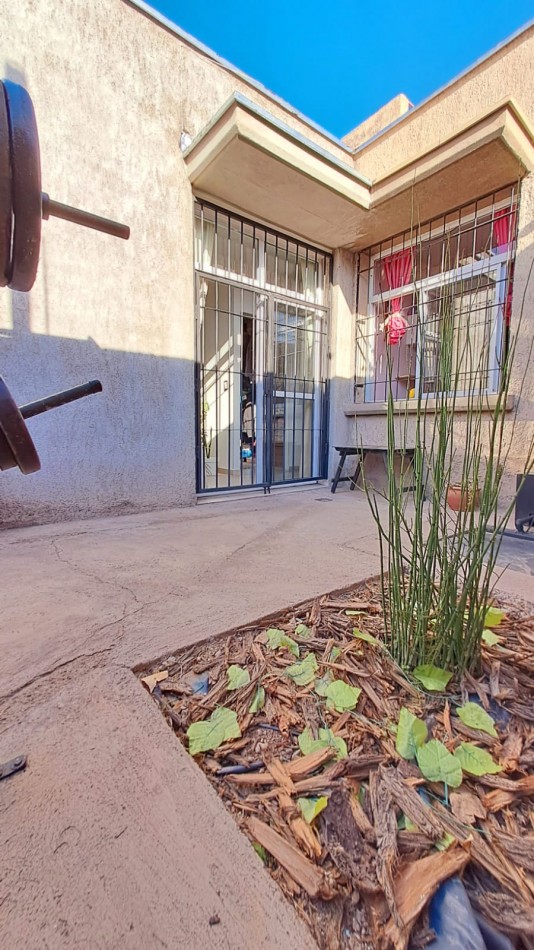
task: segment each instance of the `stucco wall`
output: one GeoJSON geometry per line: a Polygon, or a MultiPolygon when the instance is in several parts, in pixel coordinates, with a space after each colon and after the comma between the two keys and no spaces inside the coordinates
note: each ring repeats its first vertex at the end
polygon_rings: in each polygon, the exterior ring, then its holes
{"type": "MultiPolygon", "coordinates": [[[[534,125],[534,27],[532,27],[427,103],[409,113],[398,123],[355,154],[355,167],[373,180],[383,177],[404,160],[411,161],[420,153],[440,144],[459,128],[506,98],[513,98],[529,122],[534,125]]],[[[512,317],[512,329],[518,333],[520,338],[513,370],[510,389],[519,402],[515,423],[510,413],[506,433],[509,450],[502,501],[503,506],[509,502],[515,487],[515,474],[524,470],[528,447],[534,438],[534,374],[532,370],[532,346],[534,335],[534,276],[531,272],[534,255],[534,175],[530,174],[522,180],[521,188],[518,242],[515,272],[512,317]]],[[[385,436],[385,416],[367,416],[360,414],[353,420],[352,437],[369,444],[383,444],[385,436]]],[[[464,443],[465,417],[459,415],[457,422],[458,444],[464,443]]],[[[367,298],[365,291],[359,295],[362,302],[357,323],[364,319],[363,301],[367,298]]],[[[413,438],[413,419],[408,428],[407,439],[413,438]]]]}
{"type": "Polygon", "coordinates": [[[182,129],[195,136],[233,92],[240,91],[314,141],[346,160],[346,153],[278,104],[121,0],[25,0],[4,10],[0,43],[1,74],[23,83],[32,95],[39,125],[44,189],[59,200],[121,220],[132,228],[128,243],[52,219],[44,223],[40,268],[35,286],[29,296],[0,290],[0,370],[20,403],[96,376],[102,380],[104,393],[29,422],[42,462],[42,471],[26,478],[14,469],[0,478],[0,518],[3,525],[193,503],[195,499],[194,325],[192,196],[178,144],[182,129]]]}

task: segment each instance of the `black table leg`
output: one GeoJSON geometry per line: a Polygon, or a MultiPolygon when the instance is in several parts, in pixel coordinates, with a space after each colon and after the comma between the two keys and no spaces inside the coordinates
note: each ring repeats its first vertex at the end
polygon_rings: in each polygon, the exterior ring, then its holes
{"type": "Polygon", "coordinates": [[[342,473],[343,467],[347,454],[346,452],[340,452],[340,459],[336,473],[332,482],[331,493],[335,493],[342,473]]]}
{"type": "Polygon", "coordinates": [[[355,471],[353,476],[350,480],[350,489],[352,492],[355,488],[359,477],[364,456],[358,456],[358,460],[355,471]]]}

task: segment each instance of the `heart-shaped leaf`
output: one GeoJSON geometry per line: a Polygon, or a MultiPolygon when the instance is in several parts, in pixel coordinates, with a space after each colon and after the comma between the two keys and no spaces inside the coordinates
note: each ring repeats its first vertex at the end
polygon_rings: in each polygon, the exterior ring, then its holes
{"type": "Polygon", "coordinates": [[[485,732],[493,737],[498,738],[493,719],[483,708],[476,703],[472,702],[467,702],[466,704],[458,708],[457,713],[462,722],[469,727],[475,729],[485,732]]]}
{"type": "Polygon", "coordinates": [[[428,733],[425,722],[414,716],[407,708],[403,707],[400,711],[396,740],[396,750],[404,759],[408,760],[415,759],[417,748],[423,745],[426,741],[428,733]]]}
{"type": "Polygon", "coordinates": [[[378,645],[378,641],[375,637],[370,634],[360,630],[357,628],[353,628],[353,636],[364,641],[374,645],[378,645]]]}
{"type": "Polygon", "coordinates": [[[459,762],[464,771],[474,776],[481,776],[487,774],[495,774],[502,771],[502,766],[495,762],[492,757],[487,751],[482,749],[471,743],[463,743],[454,751],[454,756],[459,762]]]}
{"type": "Polygon", "coordinates": [[[413,675],[427,690],[440,692],[445,690],[453,674],[445,670],[429,664],[423,664],[414,669],[413,675]]]}
{"type": "Polygon", "coordinates": [[[459,762],[439,740],[433,739],[416,750],[416,756],[419,769],[427,780],[434,782],[443,782],[454,788],[460,786],[462,779],[462,769],[459,762]]]}
{"type": "Polygon", "coordinates": [[[314,688],[317,694],[322,697],[326,697],[326,692],[328,687],[333,681],[333,676],[331,672],[327,671],[324,676],[316,680],[314,688]]]}
{"type": "Polygon", "coordinates": [[[189,753],[194,756],[201,752],[216,749],[227,740],[240,737],[241,733],[235,711],[224,707],[218,707],[207,720],[192,723],[187,730],[187,737],[189,741],[189,753]]]}
{"type": "Polygon", "coordinates": [[[489,646],[493,646],[499,644],[503,639],[489,629],[484,629],[481,636],[483,642],[489,646]]]}
{"type": "Polygon", "coordinates": [[[264,707],[265,703],[265,689],[260,685],[257,689],[251,704],[249,708],[249,713],[252,714],[259,712],[264,707]]]}
{"type": "Polygon", "coordinates": [[[227,690],[232,691],[247,685],[250,683],[250,674],[247,669],[238,665],[230,665],[227,670],[228,679],[227,684],[227,690]]]}
{"type": "Polygon", "coordinates": [[[328,804],[328,799],[325,795],[317,798],[298,798],[297,801],[302,815],[307,823],[311,824],[314,820],[328,804]]]}
{"type": "Polygon", "coordinates": [[[285,673],[292,678],[295,683],[300,686],[305,686],[313,681],[318,668],[315,654],[310,652],[303,660],[286,668],[285,673]]]}
{"type": "Polygon", "coordinates": [[[336,760],[344,759],[349,755],[345,741],[341,737],[337,736],[329,729],[320,729],[318,738],[314,739],[310,730],[307,726],[304,731],[299,735],[298,740],[299,748],[303,755],[307,755],[320,749],[326,748],[330,746],[336,749],[336,760]]]}
{"type": "Polygon", "coordinates": [[[304,623],[301,623],[296,626],[295,631],[295,635],[303,639],[309,638],[312,634],[312,630],[304,623]]]}
{"type": "Polygon", "coordinates": [[[505,618],[506,614],[504,610],[494,607],[490,607],[486,609],[484,624],[485,627],[494,627],[500,625],[501,621],[505,618]]]}
{"type": "Polygon", "coordinates": [[[268,628],[267,633],[268,647],[274,650],[287,648],[298,659],[300,652],[298,644],[282,630],[275,628],[268,628]]]}
{"type": "Polygon", "coordinates": [[[327,708],[334,709],[339,712],[352,709],[356,706],[359,697],[361,693],[361,689],[350,685],[341,680],[334,680],[327,688],[325,693],[327,701],[327,708]]]}
{"type": "Polygon", "coordinates": [[[340,760],[349,756],[345,741],[341,737],[337,736],[329,729],[319,729],[319,738],[313,739],[311,732],[308,727],[301,734],[298,739],[299,747],[303,755],[307,755],[320,749],[326,748],[330,746],[336,750],[336,760],[340,760]]]}

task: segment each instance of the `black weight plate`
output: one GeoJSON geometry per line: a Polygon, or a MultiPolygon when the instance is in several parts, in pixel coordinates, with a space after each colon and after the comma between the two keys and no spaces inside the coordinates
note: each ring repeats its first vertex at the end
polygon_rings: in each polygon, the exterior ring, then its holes
{"type": "Polygon", "coordinates": [[[0,82],[0,286],[5,286],[8,281],[10,271],[11,251],[12,219],[12,190],[10,152],[10,141],[8,116],[3,84],[0,82]]]}
{"type": "Polygon", "coordinates": [[[37,126],[32,102],[28,93],[23,87],[8,80],[4,80],[4,85],[9,123],[12,182],[12,192],[14,223],[11,268],[8,282],[11,289],[28,292],[33,285],[37,272],[40,244],[42,209],[40,155],[37,126]]]}
{"type": "MultiPolygon", "coordinates": [[[[24,420],[3,379],[0,376],[0,433],[4,438],[12,453],[16,463],[23,474],[29,474],[40,470],[40,460],[24,420]]],[[[1,454],[4,460],[6,455],[3,450],[1,454]]],[[[10,464],[5,467],[15,467],[10,464]]]]}

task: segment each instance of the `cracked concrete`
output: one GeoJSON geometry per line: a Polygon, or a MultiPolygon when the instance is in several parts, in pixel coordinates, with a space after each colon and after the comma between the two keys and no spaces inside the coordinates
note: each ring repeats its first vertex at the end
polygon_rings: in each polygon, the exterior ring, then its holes
{"type": "Polygon", "coordinates": [[[215,947],[244,949],[254,945],[285,948],[310,947],[310,938],[198,769],[183,750],[130,670],[138,664],[317,594],[375,573],[378,568],[373,527],[365,499],[358,494],[317,489],[206,504],[195,508],[9,531],[0,536],[1,615],[0,724],[0,762],[22,751],[28,755],[28,770],[0,783],[2,866],[0,870],[0,938],[14,947],[89,948],[215,947]],[[209,926],[210,916],[219,915],[221,924],[209,926]]]}
{"type": "MultiPolygon", "coordinates": [[[[0,942],[15,948],[140,948],[188,946],[192,948],[309,947],[312,941],[201,773],[178,742],[130,670],[137,665],[305,599],[378,573],[379,565],[374,524],[362,493],[315,489],[206,504],[194,508],[8,531],[0,535],[1,617],[0,642],[0,762],[26,752],[28,769],[0,783],[0,942]],[[217,914],[221,924],[209,926],[209,917],[217,914]]],[[[526,547],[514,569],[505,575],[500,585],[527,598],[530,575],[525,572],[526,547]]]]}

